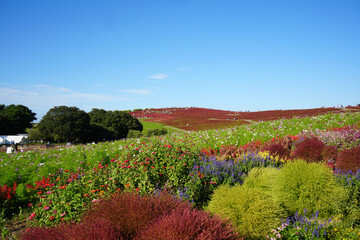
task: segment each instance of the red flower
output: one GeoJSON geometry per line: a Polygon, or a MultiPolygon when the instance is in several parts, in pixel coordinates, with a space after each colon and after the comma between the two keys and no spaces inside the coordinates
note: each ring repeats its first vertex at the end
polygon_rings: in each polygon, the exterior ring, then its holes
{"type": "Polygon", "coordinates": [[[48,219],[52,220],[56,217],[52,216],[48,219]]]}

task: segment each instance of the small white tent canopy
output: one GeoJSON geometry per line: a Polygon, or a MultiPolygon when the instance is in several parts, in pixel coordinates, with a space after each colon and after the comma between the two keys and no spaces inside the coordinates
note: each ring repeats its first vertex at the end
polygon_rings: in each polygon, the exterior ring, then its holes
{"type": "Polygon", "coordinates": [[[10,144],[15,143],[13,144],[26,143],[27,141],[28,134],[20,134],[18,135],[12,135],[4,136],[0,136],[0,144],[10,144]]]}

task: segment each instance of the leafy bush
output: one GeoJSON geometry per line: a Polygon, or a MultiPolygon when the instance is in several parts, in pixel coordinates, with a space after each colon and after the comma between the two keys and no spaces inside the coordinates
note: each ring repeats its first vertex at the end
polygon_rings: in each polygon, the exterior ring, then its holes
{"type": "Polygon", "coordinates": [[[271,194],[272,188],[274,183],[274,179],[275,179],[279,171],[278,169],[270,167],[266,167],[268,168],[253,168],[245,179],[243,185],[252,188],[256,188],[269,194],[271,194]]]}
{"type": "Polygon", "coordinates": [[[171,194],[163,193],[157,196],[150,196],[150,195],[143,197],[136,193],[120,193],[122,194],[117,194],[113,197],[108,199],[103,199],[85,214],[84,219],[84,223],[95,223],[102,219],[107,220],[120,232],[122,237],[128,239],[135,236],[137,232],[146,226],[149,222],[161,217],[159,216],[170,214],[173,209],[177,208],[181,209],[190,207],[190,204],[174,198],[171,194]]]}
{"type": "Polygon", "coordinates": [[[347,126],[329,131],[324,132],[316,133],[323,142],[327,145],[335,146],[336,147],[340,149],[349,149],[355,147],[360,146],[360,128],[357,126],[352,125],[354,126],[347,126]]]}
{"type": "Polygon", "coordinates": [[[338,149],[334,146],[326,146],[322,149],[321,154],[321,156],[323,160],[328,162],[331,163],[335,163],[337,158],[338,153],[338,149]]]}
{"type": "Polygon", "coordinates": [[[358,146],[358,147],[350,149],[346,149],[339,152],[338,158],[336,163],[336,167],[344,170],[348,170],[357,171],[360,167],[360,146],[358,146]]]}
{"type": "Polygon", "coordinates": [[[206,212],[194,209],[186,208],[177,208],[170,215],[165,215],[158,220],[149,224],[145,230],[140,233],[136,240],[154,240],[163,239],[202,240],[206,240],[210,239],[217,240],[232,240],[239,239],[239,235],[235,230],[235,228],[229,223],[231,222],[221,220],[218,216],[212,216],[206,212]]]}
{"type": "Polygon", "coordinates": [[[230,219],[237,227],[237,230],[242,234],[247,234],[251,237],[257,237],[264,236],[264,234],[270,233],[270,231],[281,223],[281,218],[284,216],[282,210],[277,202],[273,198],[256,188],[252,188],[245,186],[227,187],[229,186],[221,186],[215,191],[207,208],[212,213],[217,214],[226,219],[230,219]]]}
{"type": "Polygon", "coordinates": [[[138,138],[142,136],[142,133],[140,131],[136,130],[129,130],[128,135],[127,133],[127,138],[138,138]]]}
{"type": "Polygon", "coordinates": [[[274,180],[274,193],[289,214],[292,215],[305,209],[308,209],[309,214],[313,214],[317,211],[319,211],[321,216],[328,216],[335,213],[339,210],[339,205],[345,195],[345,191],[343,187],[338,184],[335,180],[332,170],[323,164],[317,163],[308,163],[302,160],[296,160],[287,163],[280,169],[274,180]]]}
{"type": "Polygon", "coordinates": [[[321,152],[325,145],[322,141],[315,137],[311,137],[313,138],[307,138],[304,140],[296,144],[295,149],[293,154],[296,158],[300,158],[305,160],[309,162],[318,162],[322,160],[321,152]]]}
{"type": "Polygon", "coordinates": [[[151,129],[147,131],[146,136],[148,137],[153,136],[157,136],[166,135],[168,131],[167,130],[166,128],[157,129],[157,128],[155,129],[151,129]]]}
{"type": "Polygon", "coordinates": [[[22,240],[47,240],[49,239],[56,240],[70,239],[75,240],[83,240],[87,239],[91,240],[104,239],[114,239],[125,240],[121,235],[119,231],[108,221],[103,219],[99,219],[95,222],[91,223],[82,223],[62,224],[58,226],[49,228],[39,228],[41,227],[32,228],[28,231],[22,234],[22,240]]]}
{"type": "Polygon", "coordinates": [[[341,185],[345,187],[347,191],[347,195],[345,199],[342,203],[341,206],[343,217],[343,222],[347,224],[352,227],[360,227],[360,169],[354,173],[350,171],[345,171],[340,169],[336,169],[335,172],[336,179],[341,185]]]}
{"type": "Polygon", "coordinates": [[[269,156],[265,157],[253,153],[249,153],[234,160],[219,160],[215,157],[203,158],[195,163],[195,166],[190,171],[191,178],[185,185],[185,189],[179,191],[186,198],[194,202],[195,206],[201,207],[207,204],[210,199],[213,192],[219,185],[226,184],[232,186],[238,184],[242,184],[246,175],[252,168],[256,167],[279,166],[281,163],[276,164],[269,156]]]}
{"type": "Polygon", "coordinates": [[[282,145],[278,143],[273,143],[275,144],[271,144],[264,149],[267,151],[269,151],[270,155],[273,156],[279,156],[281,158],[287,158],[289,156],[290,152],[288,148],[286,148],[282,145]]]}
{"type": "Polygon", "coordinates": [[[288,217],[285,222],[283,222],[281,226],[273,230],[272,231],[272,235],[269,236],[280,239],[326,239],[327,233],[327,227],[332,219],[326,220],[324,224],[319,223],[317,219],[318,215],[317,216],[318,212],[312,215],[310,221],[306,216],[306,209],[304,215],[300,215],[296,212],[294,216],[288,217]]]}

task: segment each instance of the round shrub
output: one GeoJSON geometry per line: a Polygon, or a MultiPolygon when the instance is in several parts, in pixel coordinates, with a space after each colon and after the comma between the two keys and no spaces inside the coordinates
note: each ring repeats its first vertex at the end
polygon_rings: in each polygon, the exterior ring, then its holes
{"type": "Polygon", "coordinates": [[[347,149],[340,151],[336,162],[336,167],[344,170],[348,170],[357,171],[360,167],[360,146],[350,149],[347,149]]]}
{"type": "Polygon", "coordinates": [[[274,199],[257,188],[252,188],[241,185],[235,187],[221,186],[215,191],[207,208],[210,212],[216,214],[232,221],[236,226],[239,233],[248,235],[251,237],[258,237],[263,236],[281,224],[281,220],[284,216],[282,210],[274,199]]]}
{"type": "Polygon", "coordinates": [[[297,212],[303,212],[306,208],[309,214],[315,214],[316,210],[320,212],[320,216],[328,217],[339,210],[339,205],[345,194],[345,189],[337,183],[331,169],[325,165],[320,163],[308,163],[302,160],[295,160],[285,164],[283,168],[280,169],[275,178],[274,181],[273,191],[277,198],[288,213],[288,215],[293,215],[297,212]]]}
{"type": "Polygon", "coordinates": [[[28,232],[24,232],[21,239],[26,240],[49,240],[47,239],[58,240],[68,239],[75,240],[86,240],[109,239],[126,240],[121,235],[120,231],[119,231],[108,221],[104,219],[99,219],[95,222],[89,223],[90,222],[83,223],[61,224],[55,227],[48,228],[42,227],[31,228],[28,232]]]}
{"type": "Polygon", "coordinates": [[[243,185],[252,188],[256,188],[260,190],[268,193],[271,194],[272,189],[274,182],[274,180],[279,170],[275,168],[268,167],[266,168],[254,168],[249,172],[247,177],[245,179],[243,185]]]}
{"type": "Polygon", "coordinates": [[[150,222],[165,214],[165,215],[171,213],[174,208],[188,208],[190,204],[174,198],[173,196],[167,193],[161,193],[160,195],[156,196],[151,195],[142,197],[137,193],[120,193],[110,198],[102,200],[86,213],[84,217],[84,223],[95,223],[101,219],[107,219],[117,230],[121,232],[121,236],[127,239],[134,237],[136,235],[137,231],[144,227],[150,222]]]}
{"type": "Polygon", "coordinates": [[[290,153],[289,149],[284,147],[283,145],[277,143],[269,145],[265,149],[265,150],[270,152],[268,153],[272,156],[279,156],[281,158],[286,158],[288,157],[290,153]]]}
{"type": "Polygon", "coordinates": [[[308,138],[302,141],[297,144],[293,154],[295,156],[294,157],[303,159],[309,162],[318,162],[322,160],[321,152],[325,145],[322,141],[315,137],[311,137],[313,138],[308,138]]]}
{"type": "Polygon", "coordinates": [[[234,227],[229,223],[231,222],[221,220],[218,216],[212,216],[207,212],[189,208],[178,208],[168,215],[166,215],[148,225],[135,239],[138,240],[147,240],[170,239],[193,240],[232,240],[239,239],[239,236],[234,227]]]}
{"type": "Polygon", "coordinates": [[[338,149],[334,146],[326,146],[322,149],[321,153],[322,159],[330,163],[335,163],[335,162],[337,158],[338,153],[338,149]]]}
{"type": "Polygon", "coordinates": [[[33,227],[35,228],[31,228],[27,231],[22,233],[21,235],[21,239],[24,240],[49,240],[47,239],[59,240],[66,239],[64,234],[62,233],[60,229],[55,227],[51,228],[39,227],[33,227]]]}

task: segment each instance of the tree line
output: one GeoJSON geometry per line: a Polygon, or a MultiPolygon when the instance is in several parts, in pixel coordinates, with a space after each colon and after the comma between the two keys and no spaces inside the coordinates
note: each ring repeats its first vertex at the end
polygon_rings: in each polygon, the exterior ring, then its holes
{"type": "Polygon", "coordinates": [[[13,104],[6,106],[4,104],[0,104],[0,135],[10,135],[21,134],[26,133],[26,129],[32,127],[31,121],[32,122],[38,118],[35,117],[36,113],[33,113],[28,107],[21,105],[15,105],[13,104]]]}
{"type": "Polygon", "coordinates": [[[22,120],[18,127],[12,127],[18,123],[9,117],[9,121],[13,124],[3,125],[8,123],[8,121],[3,121],[3,115],[1,109],[9,108],[2,105],[0,105],[0,127],[2,136],[11,134],[24,133],[26,128],[31,128],[28,130],[29,140],[39,140],[55,142],[73,142],[86,143],[86,142],[114,140],[125,138],[130,130],[142,132],[143,127],[140,121],[124,111],[108,111],[101,109],[94,108],[88,113],[76,107],[57,106],[49,110],[43,117],[40,122],[32,127],[31,121],[36,120],[34,113],[26,107],[21,109],[25,112],[17,117],[22,120]],[[25,117],[25,113],[33,117],[25,117]],[[20,124],[22,128],[20,130],[20,124]]]}

